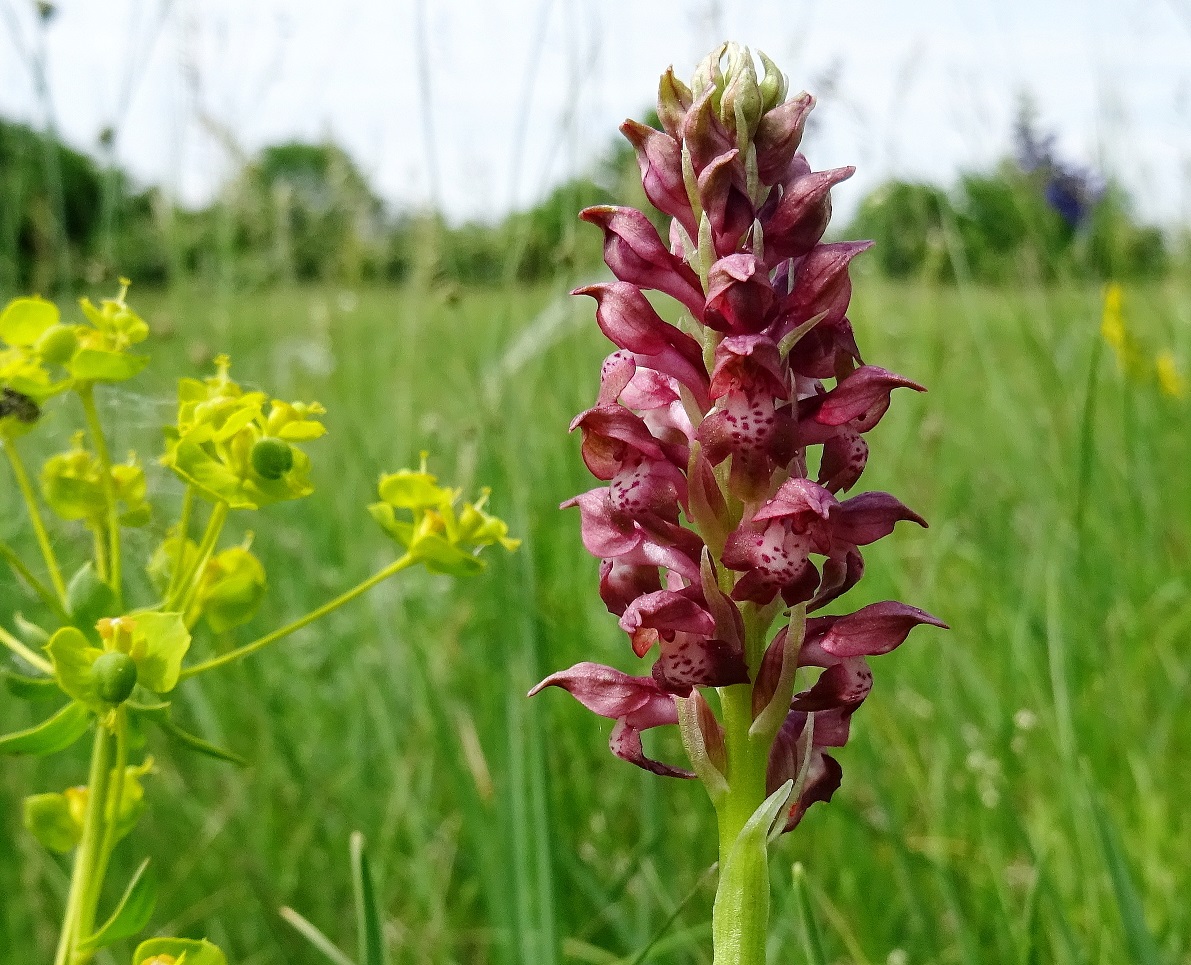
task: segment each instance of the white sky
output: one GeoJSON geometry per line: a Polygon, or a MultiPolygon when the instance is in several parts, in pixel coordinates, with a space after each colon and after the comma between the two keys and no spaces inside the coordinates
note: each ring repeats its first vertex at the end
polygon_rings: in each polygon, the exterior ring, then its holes
{"type": "MultiPolygon", "coordinates": [[[[672,62],[683,77],[719,39],[730,38],[766,50],[790,76],[792,89],[807,88],[820,99],[804,150],[816,168],[855,163],[860,173],[836,191],[836,208],[846,214],[864,192],[891,174],[950,182],[959,169],[981,166],[1006,151],[1017,94],[1029,89],[1064,156],[1121,177],[1149,219],[1191,221],[1191,0],[696,0],[670,4],[648,0],[62,0],[44,39],[52,108],[60,130],[74,145],[92,149],[102,127],[117,126],[119,156],[141,181],[161,183],[190,204],[208,199],[236,164],[234,148],[250,153],[278,139],[332,137],[347,147],[384,197],[395,204],[421,204],[437,196],[453,218],[489,218],[541,196],[551,185],[585,168],[626,116],[640,116],[652,102],[659,73],[672,62]]],[[[0,0],[0,114],[42,122],[44,115],[30,66],[42,44],[31,0],[0,0]]]]}

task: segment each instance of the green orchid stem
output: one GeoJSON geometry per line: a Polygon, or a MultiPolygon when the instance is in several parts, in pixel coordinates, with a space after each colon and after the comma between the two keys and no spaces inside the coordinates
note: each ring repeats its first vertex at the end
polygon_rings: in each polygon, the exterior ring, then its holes
{"type": "Polygon", "coordinates": [[[25,661],[47,675],[53,675],[53,669],[52,664],[33,651],[10,632],[0,626],[0,644],[6,647],[25,661]]]}
{"type": "Polygon", "coordinates": [[[742,684],[719,689],[722,710],[728,766],[727,776],[729,791],[718,811],[721,836],[721,858],[726,858],[725,850],[730,848],[742,828],[766,797],[765,786],[768,747],[762,747],[748,735],[752,720],[751,706],[752,696],[750,684],[742,684]]]}
{"type": "MultiPolygon", "coordinates": [[[[114,732],[101,721],[97,725],[91,761],[87,801],[81,840],[76,850],[65,915],[54,965],[83,965],[92,958],[90,954],[77,951],[77,946],[87,936],[84,932],[85,905],[90,894],[99,892],[95,873],[100,862],[100,854],[105,836],[106,810],[109,783],[111,778],[113,749],[116,742],[114,732]]],[[[93,906],[90,913],[93,919],[94,911],[93,906]]]]}
{"type": "Polygon", "coordinates": [[[82,403],[87,424],[100,463],[103,489],[106,503],[109,544],[108,581],[116,598],[118,609],[123,610],[123,589],[121,563],[120,524],[115,483],[112,473],[112,462],[94,399],[93,383],[81,382],[76,384],[76,391],[82,403]]]}
{"type": "Polygon", "coordinates": [[[262,637],[257,640],[217,657],[182,670],[179,681],[239,660],[311,624],[417,562],[417,558],[408,553],[339,596],[291,623],[262,637]]]}
{"type": "MultiPolygon", "coordinates": [[[[202,576],[208,562],[213,554],[229,513],[229,505],[224,502],[218,502],[213,508],[193,565],[186,572],[173,591],[168,593],[164,605],[164,611],[185,613],[201,583],[202,576]]],[[[183,561],[184,553],[180,553],[178,559],[179,565],[183,561]]]]}
{"type": "Polygon", "coordinates": [[[18,576],[26,582],[43,602],[49,608],[65,623],[68,619],[65,609],[49,588],[35,576],[12,548],[5,543],[0,542],[0,555],[18,576]]]}
{"type": "Polygon", "coordinates": [[[729,889],[753,890],[763,886],[748,876],[731,879],[722,872],[743,828],[766,798],[766,773],[771,740],[767,735],[749,735],[752,722],[752,688],[747,683],[719,689],[725,739],[728,791],[717,804],[719,835],[719,864],[721,875],[716,900],[750,910],[730,933],[718,937],[714,949],[714,965],[765,965],[765,947],[768,923],[768,893],[729,895],[729,889]]]}
{"type": "Polygon", "coordinates": [[[3,439],[1,443],[6,452],[19,488],[21,492],[55,592],[63,609],[67,608],[67,594],[59,566],[47,533],[28,474],[12,439],[3,439]]]}

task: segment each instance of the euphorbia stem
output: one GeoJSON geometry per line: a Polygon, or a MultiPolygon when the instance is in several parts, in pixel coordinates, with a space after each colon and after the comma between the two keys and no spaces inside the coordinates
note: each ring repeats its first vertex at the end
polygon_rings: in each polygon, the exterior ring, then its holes
{"type": "Polygon", "coordinates": [[[113,732],[99,721],[94,741],[87,794],[87,802],[81,840],[76,850],[66,910],[54,965],[81,965],[89,959],[89,955],[78,956],[76,949],[80,941],[87,936],[83,932],[83,907],[89,890],[98,890],[92,881],[96,870],[105,834],[105,816],[112,765],[112,754],[115,741],[113,732]]]}
{"type": "Polygon", "coordinates": [[[101,581],[108,583],[110,579],[108,567],[108,554],[104,527],[98,523],[90,526],[93,539],[93,549],[96,573],[101,581]]]}
{"type": "Polygon", "coordinates": [[[115,762],[111,770],[115,777],[110,783],[105,813],[107,817],[102,838],[90,880],[85,890],[80,913],[80,935],[85,938],[93,930],[100,892],[107,870],[112,851],[117,842],[116,833],[119,822],[126,782],[125,777],[128,755],[127,720],[125,708],[121,707],[114,712],[113,730],[115,738],[115,762]]]}
{"type": "Polygon", "coordinates": [[[768,741],[749,734],[752,718],[752,693],[750,685],[743,684],[719,689],[726,749],[728,792],[718,804],[720,882],[715,901],[749,909],[749,913],[740,918],[732,929],[722,934],[717,931],[714,952],[714,965],[765,965],[765,947],[768,919],[768,881],[749,876],[731,879],[723,873],[742,829],[766,798],[766,770],[769,751],[768,741]],[[730,888],[744,889],[745,894],[727,895],[730,888]]]}
{"type": "Polygon", "coordinates": [[[51,609],[67,623],[67,615],[62,604],[53,594],[32,572],[29,568],[13,549],[4,543],[0,541],[0,557],[6,561],[15,573],[25,581],[50,609],[51,609]]]}
{"type": "Polygon", "coordinates": [[[171,572],[170,579],[166,594],[167,599],[171,597],[178,591],[183,575],[182,571],[185,558],[186,545],[188,540],[195,496],[194,485],[188,485],[185,491],[177,533],[177,554],[171,572]]]}
{"type": "Polygon", "coordinates": [[[325,616],[339,607],[349,602],[400,571],[416,563],[418,559],[408,553],[334,599],[290,623],[254,641],[205,662],[182,669],[179,680],[184,679],[236,661],[299,630],[325,616]]]}
{"type": "Polygon", "coordinates": [[[81,382],[76,389],[82,403],[87,424],[101,468],[103,489],[106,504],[109,544],[108,581],[116,597],[118,609],[123,610],[123,595],[119,514],[115,482],[112,473],[112,464],[103,429],[94,400],[93,385],[88,382],[81,382]]]}
{"type": "MultiPolygon", "coordinates": [[[[194,564],[179,582],[173,591],[168,594],[163,607],[167,611],[186,612],[199,585],[205,568],[213,553],[227,518],[229,507],[226,502],[219,502],[213,508],[202,540],[199,546],[194,564]]],[[[185,553],[180,551],[177,566],[182,564],[185,553]]]]}
{"type": "Polygon", "coordinates": [[[17,451],[13,440],[6,439],[1,442],[8,456],[16,481],[26,505],[33,528],[55,591],[64,609],[67,605],[67,593],[56,558],[41,516],[33,489],[23,463],[17,451]]]}

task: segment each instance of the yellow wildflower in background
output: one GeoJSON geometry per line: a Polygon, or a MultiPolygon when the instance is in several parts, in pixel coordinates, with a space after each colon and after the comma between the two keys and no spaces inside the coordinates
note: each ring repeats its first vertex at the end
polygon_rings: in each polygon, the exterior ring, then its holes
{"type": "Polygon", "coordinates": [[[1163,394],[1174,399],[1182,399],[1186,397],[1187,391],[1187,383],[1177,364],[1173,352],[1167,350],[1158,354],[1155,360],[1155,369],[1159,387],[1163,394]]]}
{"type": "Polygon", "coordinates": [[[1123,294],[1121,286],[1114,282],[1108,285],[1105,290],[1101,330],[1102,336],[1112,349],[1122,372],[1134,380],[1143,380],[1148,367],[1136,341],[1125,325],[1123,314],[1123,294]]]}
{"type": "Polygon", "coordinates": [[[1124,327],[1122,313],[1123,292],[1120,285],[1114,282],[1109,284],[1105,289],[1102,319],[1101,334],[1110,345],[1116,349],[1123,345],[1127,337],[1124,327]]]}

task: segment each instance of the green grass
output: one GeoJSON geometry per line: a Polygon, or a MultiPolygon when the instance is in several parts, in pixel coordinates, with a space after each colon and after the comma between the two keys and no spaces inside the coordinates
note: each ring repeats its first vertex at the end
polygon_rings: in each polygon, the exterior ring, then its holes
{"type": "MultiPolygon", "coordinates": [[[[350,952],[356,946],[348,837],[366,833],[393,962],[534,965],[630,961],[689,894],[715,856],[715,818],[698,785],[659,779],[614,759],[605,748],[610,725],[555,691],[527,702],[523,693],[545,673],[590,658],[633,669],[635,658],[596,594],[596,563],[581,550],[576,512],[558,512],[557,502],[592,485],[565,427],[593,399],[605,344],[583,299],[570,306],[549,290],[465,292],[459,301],[367,288],[348,300],[333,292],[290,289],[230,300],[182,292],[139,299],[147,318],[173,334],[157,342],[161,364],[230,351],[236,376],[290,398],[316,397],[328,406],[329,437],[313,445],[318,493],[249,521],[270,574],[271,599],[241,640],[330,596],[392,557],[364,511],[380,472],[414,462],[424,447],[444,481],[493,486],[492,504],[526,544],[467,585],[413,572],[249,662],[185,685],[177,697],[178,716],[193,730],[253,760],[247,772],[150,743],[158,764],[146,820],[118,853],[113,893],[146,853],[159,865],[163,892],[153,927],[217,940],[240,965],[317,962],[316,953],[276,913],[289,904],[350,952]]],[[[847,606],[893,597],[928,609],[952,624],[950,633],[922,630],[893,655],[875,660],[876,689],[855,720],[842,790],[781,842],[774,857],[773,963],[803,961],[802,906],[812,906],[829,963],[1191,963],[1191,824],[1185,820],[1186,773],[1191,764],[1191,445],[1188,405],[1121,378],[1109,351],[1100,359],[1090,431],[1082,424],[1101,295],[1090,289],[992,291],[901,286],[860,278],[852,314],[866,359],[926,382],[929,395],[899,394],[872,442],[866,488],[888,488],[931,520],[931,530],[902,529],[867,553],[868,575],[847,606]],[[806,868],[809,903],[798,900],[790,870],[796,860],[806,868]],[[1075,526],[1082,465],[1087,466],[1085,519],[1075,526]]],[[[0,769],[0,963],[49,961],[66,878],[62,866],[20,830],[21,796],[83,780],[85,748],[48,762],[5,761],[0,769]]],[[[1191,355],[1191,297],[1183,288],[1127,292],[1126,319],[1149,345],[1191,355]]],[[[170,417],[172,386],[149,377],[136,392],[105,395],[106,412],[126,419],[113,448],[156,451],[155,428],[170,417]]],[[[652,949],[654,962],[708,963],[711,886],[703,885],[652,949]]],[[[0,535],[27,540],[6,473],[0,473],[0,535]]],[[[35,711],[0,693],[0,729],[23,727],[35,711]]],[[[46,436],[65,439],[66,414],[52,418],[46,436]]],[[[21,591],[0,575],[2,610],[21,591]]],[[[665,736],[656,752],[676,759],[678,741],[665,736]]],[[[82,558],[82,538],[63,549],[82,558]]]]}

